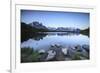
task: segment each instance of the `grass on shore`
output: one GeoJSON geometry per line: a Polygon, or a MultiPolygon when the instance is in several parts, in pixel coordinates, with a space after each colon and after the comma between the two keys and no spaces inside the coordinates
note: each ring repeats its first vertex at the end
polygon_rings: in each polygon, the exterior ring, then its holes
{"type": "Polygon", "coordinates": [[[22,64],[24,62],[35,62],[39,61],[40,54],[37,52],[39,51],[37,51],[32,48],[21,48],[21,60],[22,64]]]}

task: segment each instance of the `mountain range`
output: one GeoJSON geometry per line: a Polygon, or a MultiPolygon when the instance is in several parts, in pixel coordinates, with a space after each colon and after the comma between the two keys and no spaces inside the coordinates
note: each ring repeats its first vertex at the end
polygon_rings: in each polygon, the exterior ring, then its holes
{"type": "Polygon", "coordinates": [[[43,24],[36,21],[33,22],[28,24],[30,26],[38,30],[41,30],[39,29],[49,31],[50,32],[51,31],[55,32],[53,31],[58,32],[67,32],[65,31],[70,32],[80,32],[80,29],[76,28],[63,27],[54,28],[52,27],[47,27],[43,25],[43,24]]]}

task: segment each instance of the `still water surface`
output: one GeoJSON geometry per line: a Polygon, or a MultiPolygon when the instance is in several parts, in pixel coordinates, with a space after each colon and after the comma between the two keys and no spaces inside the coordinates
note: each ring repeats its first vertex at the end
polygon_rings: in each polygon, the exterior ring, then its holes
{"type": "Polygon", "coordinates": [[[28,39],[28,40],[21,43],[21,48],[28,47],[36,49],[45,49],[45,50],[49,48],[50,48],[51,45],[58,44],[64,47],[72,46],[81,45],[85,45],[83,44],[89,45],[89,37],[85,35],[81,34],[72,33],[58,32],[46,32],[45,31],[46,35],[39,35],[35,37],[31,38],[28,39]]]}

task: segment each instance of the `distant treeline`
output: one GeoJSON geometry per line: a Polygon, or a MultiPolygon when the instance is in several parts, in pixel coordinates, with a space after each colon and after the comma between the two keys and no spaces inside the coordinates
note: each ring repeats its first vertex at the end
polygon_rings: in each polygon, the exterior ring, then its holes
{"type": "MultiPolygon", "coordinates": [[[[25,41],[30,38],[34,38],[38,39],[35,37],[42,38],[44,36],[46,36],[46,33],[45,34],[41,33],[37,33],[39,32],[58,32],[56,31],[51,31],[46,28],[39,28],[33,27],[30,25],[23,22],[21,22],[21,42],[25,41]],[[41,35],[41,37],[38,37],[38,35],[41,35]]],[[[89,35],[89,28],[88,28],[84,30],[80,30],[80,33],[86,35],[90,36],[89,35]]],[[[63,32],[68,32],[66,31],[60,31],[63,32]]],[[[42,27],[42,26],[41,25],[41,27],[42,27]]],[[[72,32],[72,31],[71,30],[71,32],[72,32]]],[[[74,31],[73,30],[73,32],[74,32],[74,31]]]]}
{"type": "MultiPolygon", "coordinates": [[[[45,29],[38,29],[27,24],[23,22],[21,22],[21,42],[22,42],[28,39],[29,38],[36,37],[37,35],[42,35],[40,33],[36,33],[39,32],[41,32],[39,31],[44,32],[49,30],[45,29]]],[[[44,33],[44,35],[42,34],[44,36],[46,35],[44,33]]]]}
{"type": "Polygon", "coordinates": [[[81,30],[80,33],[85,35],[90,36],[90,29],[88,27],[87,29],[81,30]]]}

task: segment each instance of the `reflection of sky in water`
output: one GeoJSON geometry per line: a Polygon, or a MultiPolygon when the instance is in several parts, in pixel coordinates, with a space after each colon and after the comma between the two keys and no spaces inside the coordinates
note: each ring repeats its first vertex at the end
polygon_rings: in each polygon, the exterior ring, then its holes
{"type": "Polygon", "coordinates": [[[84,35],[80,35],[82,34],[78,35],[67,36],[67,35],[62,36],[54,35],[49,35],[51,36],[48,35],[42,39],[38,40],[39,41],[32,39],[28,39],[30,40],[24,41],[21,45],[21,47],[30,47],[36,49],[46,49],[50,47],[51,45],[55,44],[59,44],[65,47],[67,46],[78,45],[88,44],[89,46],[89,37],[84,35]]]}

